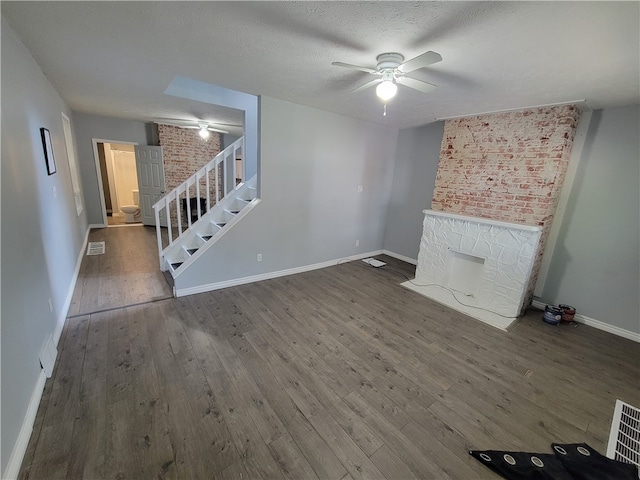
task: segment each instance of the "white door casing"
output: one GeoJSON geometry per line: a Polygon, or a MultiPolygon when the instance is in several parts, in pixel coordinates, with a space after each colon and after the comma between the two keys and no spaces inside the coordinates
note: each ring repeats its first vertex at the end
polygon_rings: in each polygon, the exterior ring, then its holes
{"type": "Polygon", "coordinates": [[[165,182],[163,164],[162,146],[135,146],[136,165],[138,176],[140,206],[141,212],[141,220],[144,225],[155,226],[155,216],[152,206],[165,194],[165,182]]]}
{"type": "MultiPolygon", "coordinates": [[[[123,144],[136,146],[138,143],[119,140],[108,139],[92,138],[92,142],[97,179],[100,203],[101,208],[102,222],[101,224],[93,224],[90,226],[103,228],[108,226],[104,188],[102,177],[102,168],[100,164],[100,157],[98,149],[98,145],[101,144],[105,145],[105,150],[108,144],[123,144]]],[[[106,150],[105,153],[105,163],[108,170],[111,164],[106,157],[106,150]]],[[[111,179],[112,175],[107,172],[107,178],[111,179]]],[[[114,186],[112,191],[116,191],[114,186]]],[[[110,189],[112,188],[110,183],[110,189]]]]}
{"type": "Polygon", "coordinates": [[[73,136],[71,128],[70,119],[62,111],[61,114],[63,126],[63,131],[68,160],[70,169],[70,173],[77,214],[79,216],[83,209],[83,204],[81,194],[80,179],[79,177],[76,153],[73,140],[73,136]]]}

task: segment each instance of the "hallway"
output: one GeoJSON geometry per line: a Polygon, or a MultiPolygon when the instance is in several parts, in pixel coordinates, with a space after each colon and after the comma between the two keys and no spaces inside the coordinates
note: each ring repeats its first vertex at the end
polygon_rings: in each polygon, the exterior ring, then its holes
{"type": "Polygon", "coordinates": [[[83,259],[68,315],[71,317],[164,299],[172,297],[172,289],[158,266],[158,261],[155,228],[142,226],[122,227],[94,229],[89,233],[89,242],[105,242],[105,253],[101,255],[85,255],[83,259]]]}

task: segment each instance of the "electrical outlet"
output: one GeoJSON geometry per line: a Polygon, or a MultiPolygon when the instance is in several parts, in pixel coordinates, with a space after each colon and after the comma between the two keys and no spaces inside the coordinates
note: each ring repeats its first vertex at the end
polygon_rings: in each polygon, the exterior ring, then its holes
{"type": "Polygon", "coordinates": [[[355,241],[355,246],[358,247],[359,247],[360,243],[360,241],[358,240],[355,241]]]}
{"type": "Polygon", "coordinates": [[[363,185],[358,185],[357,190],[358,193],[362,193],[363,191],[363,185]]]}
{"type": "Polygon", "coordinates": [[[257,262],[261,262],[262,260],[262,255],[263,254],[259,253],[257,255],[257,262]]]}

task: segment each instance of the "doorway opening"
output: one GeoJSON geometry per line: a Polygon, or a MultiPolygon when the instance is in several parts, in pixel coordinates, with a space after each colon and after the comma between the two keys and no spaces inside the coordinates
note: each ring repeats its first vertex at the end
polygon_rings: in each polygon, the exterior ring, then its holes
{"type": "Polygon", "coordinates": [[[97,145],[103,183],[103,192],[108,226],[141,224],[139,205],[139,191],[134,148],[133,144],[125,144],[101,142],[97,145]]]}
{"type": "Polygon", "coordinates": [[[139,189],[137,168],[134,148],[138,143],[100,139],[93,139],[94,153],[98,176],[98,181],[103,220],[102,227],[113,226],[120,226],[141,225],[140,214],[135,209],[126,207],[139,206],[139,189]],[[127,214],[123,211],[123,207],[133,213],[127,214]]]}

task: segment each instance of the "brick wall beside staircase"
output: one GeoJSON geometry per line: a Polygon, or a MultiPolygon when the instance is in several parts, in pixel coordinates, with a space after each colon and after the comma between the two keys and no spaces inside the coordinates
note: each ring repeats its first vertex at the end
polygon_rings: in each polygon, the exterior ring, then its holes
{"type": "Polygon", "coordinates": [[[530,296],[533,291],[547,238],[566,172],[571,149],[580,112],[571,105],[446,120],[432,204],[432,209],[452,213],[531,225],[543,225],[543,231],[528,292],[530,296]]]}
{"type": "MultiPolygon", "coordinates": [[[[221,135],[216,132],[210,132],[210,136],[205,140],[200,137],[197,129],[187,129],[169,125],[157,124],[159,145],[163,147],[163,157],[166,191],[168,193],[186,180],[217,155],[221,150],[221,135]]],[[[211,202],[215,204],[215,188],[211,177],[210,190],[211,202]]],[[[201,197],[205,197],[206,186],[204,179],[200,182],[201,197]]],[[[175,206],[171,207],[171,222],[175,225],[176,221],[175,206]]],[[[190,197],[196,197],[194,187],[191,188],[190,197]]],[[[183,210],[182,221],[186,221],[186,212],[183,210]]],[[[220,185],[219,196],[223,195],[223,189],[220,185]]],[[[222,178],[222,167],[219,171],[220,178],[222,178]]],[[[185,194],[181,194],[181,198],[185,198],[185,194]]]]}
{"type": "Polygon", "coordinates": [[[159,143],[163,148],[166,189],[167,193],[183,182],[214,157],[221,151],[221,138],[219,133],[211,132],[209,137],[206,141],[200,137],[197,129],[188,129],[167,125],[158,124],[158,133],[159,143]]]}

